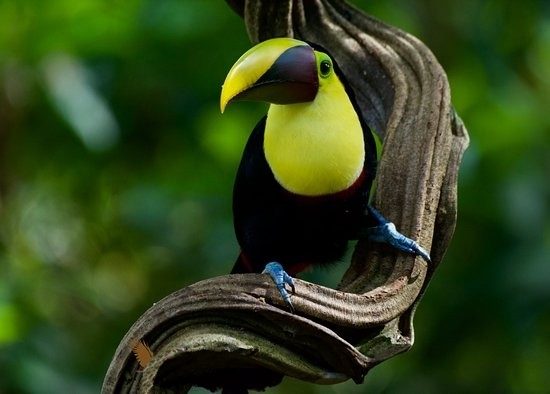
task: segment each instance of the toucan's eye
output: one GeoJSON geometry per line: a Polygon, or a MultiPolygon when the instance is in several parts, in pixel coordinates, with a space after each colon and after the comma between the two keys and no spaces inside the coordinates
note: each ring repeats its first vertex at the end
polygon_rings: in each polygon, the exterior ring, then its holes
{"type": "Polygon", "coordinates": [[[332,69],[332,65],[330,61],[328,60],[322,60],[320,64],[320,72],[322,77],[326,77],[330,74],[332,69]]]}

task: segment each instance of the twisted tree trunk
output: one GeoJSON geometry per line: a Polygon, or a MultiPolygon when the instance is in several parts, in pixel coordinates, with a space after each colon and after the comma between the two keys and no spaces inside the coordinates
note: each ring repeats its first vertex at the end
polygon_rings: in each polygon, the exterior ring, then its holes
{"type": "Polygon", "coordinates": [[[131,327],[116,351],[104,381],[103,393],[137,391],[146,393],[170,390],[185,392],[193,385],[231,388],[236,381],[250,388],[261,389],[278,383],[286,375],[317,383],[330,384],[351,379],[361,383],[368,370],[378,363],[410,348],[414,339],[412,320],[415,309],[453,234],[456,218],[456,187],[458,167],[468,141],[467,132],[451,106],[449,87],[445,73],[431,52],[415,37],[364,14],[342,0],[235,0],[227,2],[244,18],[249,35],[254,43],[276,36],[291,36],[321,44],[336,59],[356,95],[362,115],[385,142],[377,176],[377,188],[374,205],[404,233],[429,249],[433,260],[430,266],[419,258],[396,252],[387,247],[362,241],[357,244],[352,263],[336,291],[296,279],[296,294],[292,299],[297,314],[289,314],[269,277],[258,274],[224,276],[203,281],[175,292],[153,306],[131,327]],[[149,344],[154,356],[142,372],[131,350],[140,339],[149,344]]]}

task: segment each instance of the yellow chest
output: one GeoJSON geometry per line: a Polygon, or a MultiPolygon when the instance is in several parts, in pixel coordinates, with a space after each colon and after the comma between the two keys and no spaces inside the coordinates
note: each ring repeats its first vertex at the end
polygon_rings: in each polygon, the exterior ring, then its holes
{"type": "Polygon", "coordinates": [[[363,131],[357,115],[342,85],[338,86],[326,86],[319,90],[314,102],[285,105],[271,105],[268,112],[264,140],[264,152],[268,163],[276,179],[282,187],[291,192],[306,196],[320,196],[340,192],[351,186],[362,173],[365,156],[363,131]]]}

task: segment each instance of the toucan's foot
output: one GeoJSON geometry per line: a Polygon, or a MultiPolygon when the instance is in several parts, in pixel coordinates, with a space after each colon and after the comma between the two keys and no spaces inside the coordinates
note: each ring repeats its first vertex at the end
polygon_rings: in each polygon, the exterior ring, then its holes
{"type": "Polygon", "coordinates": [[[389,244],[399,250],[416,255],[421,256],[426,262],[430,263],[431,259],[428,252],[418,244],[418,243],[398,232],[394,224],[382,216],[377,210],[370,206],[367,207],[369,212],[378,222],[380,225],[366,229],[366,237],[370,240],[376,242],[381,242],[389,244]]]}
{"type": "Polygon", "coordinates": [[[283,299],[290,309],[293,314],[294,312],[294,308],[290,299],[290,296],[285,286],[287,283],[291,288],[293,293],[295,293],[295,288],[292,277],[285,272],[281,264],[277,262],[269,262],[265,267],[262,273],[269,274],[275,283],[283,299]]]}

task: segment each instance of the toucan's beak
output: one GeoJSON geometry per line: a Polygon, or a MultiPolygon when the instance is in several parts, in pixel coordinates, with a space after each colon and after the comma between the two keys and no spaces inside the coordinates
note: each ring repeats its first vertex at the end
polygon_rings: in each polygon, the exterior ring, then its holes
{"type": "Polygon", "coordinates": [[[275,38],[263,42],[248,50],[233,66],[229,72],[223,85],[220,100],[220,106],[222,114],[230,102],[240,100],[253,100],[264,101],[277,104],[287,104],[311,101],[315,98],[319,85],[315,54],[313,49],[305,42],[290,38],[275,38]]]}

